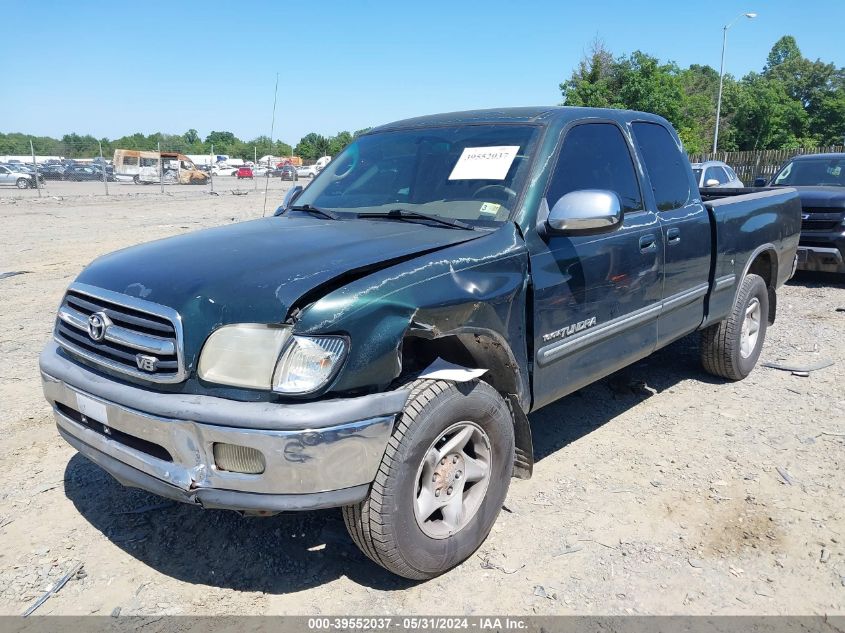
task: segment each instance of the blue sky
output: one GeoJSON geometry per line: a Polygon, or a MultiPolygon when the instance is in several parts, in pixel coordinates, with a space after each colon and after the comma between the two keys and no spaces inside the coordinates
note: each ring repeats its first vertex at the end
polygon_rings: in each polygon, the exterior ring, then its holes
{"type": "Polygon", "coordinates": [[[5,69],[0,84],[0,130],[59,136],[72,131],[113,138],[137,131],[179,133],[194,127],[203,137],[211,130],[229,130],[244,140],[270,132],[275,77],[280,73],[275,137],[294,143],[309,130],[328,135],[421,114],[482,107],[555,104],[561,100],[558,84],[567,77],[596,36],[616,54],[640,50],[683,65],[702,62],[718,69],[722,26],[743,11],[757,11],[758,19],[738,21],[729,32],[726,71],[739,76],[762,67],[771,45],[783,34],[794,34],[804,55],[845,66],[842,29],[845,24],[845,2],[797,2],[793,0],[717,0],[713,2],[646,1],[560,2],[469,2],[453,1],[399,2],[312,0],[288,2],[194,0],[126,2],[3,2],[0,54],[5,69]]]}

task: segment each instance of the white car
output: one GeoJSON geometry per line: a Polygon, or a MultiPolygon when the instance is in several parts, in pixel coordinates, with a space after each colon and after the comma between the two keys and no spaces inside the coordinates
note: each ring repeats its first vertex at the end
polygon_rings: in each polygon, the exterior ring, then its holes
{"type": "Polygon", "coordinates": [[[233,176],[238,172],[238,167],[232,167],[224,165],[213,165],[212,168],[212,174],[216,176],[233,176]]]}
{"type": "Polygon", "coordinates": [[[732,168],[722,161],[717,161],[713,160],[700,163],[695,163],[691,164],[694,176],[698,183],[699,188],[743,188],[744,185],[732,168]]]}
{"type": "Polygon", "coordinates": [[[305,165],[296,168],[296,172],[298,177],[308,177],[313,178],[320,172],[316,165],[303,166],[305,165]]]}

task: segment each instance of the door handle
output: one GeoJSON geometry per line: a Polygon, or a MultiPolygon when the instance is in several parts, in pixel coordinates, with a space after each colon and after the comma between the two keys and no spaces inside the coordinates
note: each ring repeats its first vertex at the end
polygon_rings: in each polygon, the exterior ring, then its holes
{"type": "Polygon", "coordinates": [[[677,227],[668,229],[666,234],[667,238],[668,245],[673,245],[679,243],[681,239],[680,235],[680,231],[677,227]]]}
{"type": "Polygon", "coordinates": [[[645,253],[656,250],[656,239],[654,235],[645,235],[640,238],[639,243],[639,247],[641,252],[645,253]]]}

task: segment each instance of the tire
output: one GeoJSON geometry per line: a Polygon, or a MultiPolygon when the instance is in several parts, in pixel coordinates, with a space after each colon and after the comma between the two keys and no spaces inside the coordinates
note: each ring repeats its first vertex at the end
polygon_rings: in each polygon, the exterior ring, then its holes
{"type": "Polygon", "coordinates": [[[342,508],[344,521],[353,540],[366,556],[389,571],[405,578],[420,580],[436,577],[467,559],[485,540],[497,517],[507,494],[514,463],[514,441],[513,420],[509,408],[498,392],[486,383],[475,381],[460,383],[422,379],[412,383],[409,397],[394,430],[367,498],[359,504],[342,508]],[[422,496],[424,482],[430,482],[428,489],[439,486],[441,491],[428,494],[433,503],[460,487],[459,505],[464,511],[453,531],[438,508],[428,521],[420,519],[417,495],[422,496]],[[472,433],[472,440],[446,461],[424,458],[444,447],[437,442],[455,440],[464,431],[472,433]],[[487,473],[484,479],[471,480],[478,477],[479,466],[487,473]]]}
{"type": "Polygon", "coordinates": [[[35,186],[26,178],[17,178],[16,185],[18,189],[25,189],[35,186]]]}
{"type": "Polygon", "coordinates": [[[763,279],[756,274],[749,274],[742,281],[733,306],[729,315],[726,319],[703,330],[701,337],[701,356],[703,367],[708,373],[735,381],[743,379],[749,375],[757,363],[765,338],[768,323],[769,303],[768,289],[763,279]],[[757,328],[756,337],[752,333],[754,324],[757,328]]]}

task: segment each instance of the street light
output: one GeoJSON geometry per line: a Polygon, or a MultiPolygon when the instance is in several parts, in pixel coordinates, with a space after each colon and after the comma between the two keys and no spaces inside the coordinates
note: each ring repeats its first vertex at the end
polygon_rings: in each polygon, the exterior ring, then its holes
{"type": "Polygon", "coordinates": [[[756,18],[758,14],[754,12],[749,12],[740,14],[730,22],[723,27],[723,38],[721,60],[719,90],[717,104],[715,132],[714,131],[713,153],[717,153],[717,147],[719,131],[719,126],[721,105],[723,85],[724,67],[725,58],[726,38],[728,29],[738,20],[743,17],[750,19],[756,18]]]}

